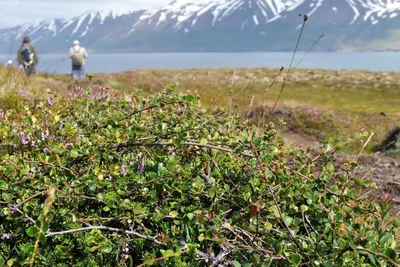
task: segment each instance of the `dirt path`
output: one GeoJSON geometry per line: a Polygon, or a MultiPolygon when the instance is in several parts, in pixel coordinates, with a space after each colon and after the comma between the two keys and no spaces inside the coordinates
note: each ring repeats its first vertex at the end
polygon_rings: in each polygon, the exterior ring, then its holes
{"type": "MultiPolygon", "coordinates": [[[[378,192],[374,191],[366,190],[366,197],[378,198],[382,200],[387,199],[391,200],[392,204],[392,212],[398,216],[400,216],[400,162],[381,153],[377,153],[373,154],[363,155],[359,157],[357,162],[360,168],[354,172],[354,176],[363,179],[369,179],[373,182],[375,182],[378,187],[378,192]]],[[[305,136],[301,136],[292,132],[287,133],[280,134],[286,141],[286,142],[292,146],[305,149],[306,148],[312,147],[314,152],[317,154],[320,146],[320,144],[316,138],[305,136]]],[[[354,160],[357,156],[348,154],[338,153],[336,156],[336,160],[335,164],[339,171],[345,162],[354,160]]]]}

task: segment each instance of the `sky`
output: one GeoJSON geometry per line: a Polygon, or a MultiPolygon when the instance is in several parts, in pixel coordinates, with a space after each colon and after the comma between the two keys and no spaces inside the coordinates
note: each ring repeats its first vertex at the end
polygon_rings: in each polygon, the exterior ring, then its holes
{"type": "MultiPolygon", "coordinates": [[[[125,8],[131,10],[156,8],[167,4],[173,0],[0,0],[1,11],[0,22],[0,28],[4,28],[13,26],[30,21],[35,20],[58,18],[66,18],[76,16],[88,11],[97,10],[120,9],[125,8]]],[[[206,0],[193,0],[190,2],[203,2],[206,0]]]]}

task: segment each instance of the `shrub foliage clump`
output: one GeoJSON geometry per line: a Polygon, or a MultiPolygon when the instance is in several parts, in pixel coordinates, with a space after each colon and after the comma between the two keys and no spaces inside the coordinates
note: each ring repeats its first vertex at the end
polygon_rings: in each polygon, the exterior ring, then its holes
{"type": "Polygon", "coordinates": [[[172,93],[173,86],[169,86],[161,93],[145,98],[111,96],[106,88],[84,91],[78,85],[69,98],[55,103],[51,100],[25,102],[24,108],[0,110],[0,186],[1,192],[0,209],[0,265],[17,266],[285,266],[372,266],[396,265],[399,260],[394,232],[400,221],[391,219],[384,204],[371,203],[360,197],[360,189],[372,185],[365,181],[351,177],[350,173],[355,164],[344,165],[340,172],[334,168],[332,153],[325,153],[316,160],[305,151],[288,150],[277,137],[272,124],[260,130],[239,117],[230,115],[223,110],[210,113],[201,107],[196,98],[188,94],[177,95],[172,93]]]}

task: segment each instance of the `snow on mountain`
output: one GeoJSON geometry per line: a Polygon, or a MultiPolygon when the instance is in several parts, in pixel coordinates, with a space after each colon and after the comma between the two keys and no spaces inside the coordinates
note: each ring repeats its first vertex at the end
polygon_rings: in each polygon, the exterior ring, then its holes
{"type": "Polygon", "coordinates": [[[189,0],[176,0],[160,8],[152,10],[131,11],[127,10],[107,10],[86,12],[80,16],[69,19],[57,19],[31,22],[9,29],[0,29],[0,48],[10,46],[21,40],[22,36],[29,35],[34,42],[41,45],[45,51],[64,49],[75,39],[79,39],[101,50],[117,49],[123,51],[130,51],[131,47],[136,47],[141,51],[146,51],[150,47],[160,47],[170,45],[172,50],[179,49],[181,40],[188,38],[188,45],[211,47],[217,50],[224,46],[223,42],[229,42],[233,40],[240,40],[244,43],[264,36],[279,35],[282,40],[284,35],[291,36],[295,35],[301,20],[297,14],[308,14],[310,18],[307,23],[319,31],[345,36],[340,40],[361,39],[356,36],[368,36],[371,40],[375,35],[384,38],[386,30],[400,28],[400,0],[211,0],[201,3],[193,3],[189,0]],[[379,30],[373,31],[369,30],[371,26],[380,26],[379,30]],[[164,43],[159,42],[164,39],[164,43]]]}
{"type": "Polygon", "coordinates": [[[158,26],[170,22],[171,20],[175,21],[175,27],[179,27],[179,23],[180,24],[192,16],[194,12],[198,11],[202,6],[198,4],[194,4],[187,0],[175,0],[168,5],[156,10],[152,10],[145,12],[133,26],[131,33],[137,28],[149,25],[158,26]]]}
{"type": "Polygon", "coordinates": [[[369,21],[373,24],[378,24],[380,19],[395,18],[400,12],[400,0],[346,0],[346,1],[354,11],[354,15],[352,23],[356,22],[359,17],[364,21],[369,21]]]}
{"type": "Polygon", "coordinates": [[[186,28],[195,26],[199,19],[206,16],[211,18],[208,23],[212,28],[225,20],[229,20],[232,15],[239,12],[245,12],[248,14],[242,18],[241,25],[245,22],[252,21],[252,26],[270,22],[278,18],[280,13],[302,0],[214,0],[207,3],[199,4],[194,4],[187,0],[176,0],[171,3],[157,10],[149,11],[141,16],[138,22],[133,25],[132,31],[144,26],[148,27],[149,25],[165,27],[166,25],[170,26],[174,29],[186,28]]]}
{"type": "MultiPolygon", "coordinates": [[[[400,0],[213,0],[207,3],[199,4],[194,4],[187,0],[177,0],[159,9],[145,12],[133,26],[131,32],[133,32],[139,29],[170,28],[175,30],[184,29],[187,31],[194,27],[202,20],[201,27],[214,27],[226,23],[238,25],[243,29],[249,26],[252,27],[263,25],[279,20],[284,20],[290,12],[300,12],[311,17],[317,14],[322,19],[327,22],[351,24],[367,22],[373,24],[378,23],[380,19],[392,19],[397,17],[400,12],[400,0]]],[[[292,18],[296,17],[291,15],[292,18]]]]}
{"type": "MultiPolygon", "coordinates": [[[[68,31],[68,35],[75,37],[83,37],[89,33],[94,27],[98,27],[102,25],[106,22],[110,22],[118,19],[122,17],[127,17],[135,13],[134,11],[118,10],[109,10],[86,12],[80,16],[68,19],[55,19],[29,22],[18,27],[14,27],[12,33],[14,33],[16,39],[20,39],[25,35],[34,36],[39,33],[43,38],[48,37],[54,37],[68,31]]],[[[3,29],[0,32],[8,31],[3,29]]]]}

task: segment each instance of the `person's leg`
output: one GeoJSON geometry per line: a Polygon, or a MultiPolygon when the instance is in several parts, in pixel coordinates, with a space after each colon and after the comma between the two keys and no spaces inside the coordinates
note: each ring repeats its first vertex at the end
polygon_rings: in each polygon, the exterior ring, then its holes
{"type": "Polygon", "coordinates": [[[79,69],[79,75],[80,79],[83,79],[84,77],[84,68],[82,65],[79,69]]]}
{"type": "Polygon", "coordinates": [[[36,73],[36,64],[32,64],[31,67],[31,75],[37,74],[36,73]]]}
{"type": "Polygon", "coordinates": [[[83,78],[85,78],[85,69],[83,65],[82,65],[81,69],[82,73],[81,73],[83,78]]]}
{"type": "Polygon", "coordinates": [[[78,72],[76,67],[74,66],[72,66],[72,75],[71,73],[73,80],[77,80],[78,79],[77,75],[78,77],[78,73],[76,72],[78,72]]]}

